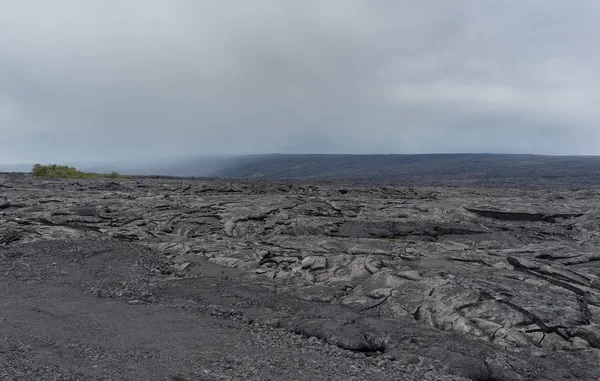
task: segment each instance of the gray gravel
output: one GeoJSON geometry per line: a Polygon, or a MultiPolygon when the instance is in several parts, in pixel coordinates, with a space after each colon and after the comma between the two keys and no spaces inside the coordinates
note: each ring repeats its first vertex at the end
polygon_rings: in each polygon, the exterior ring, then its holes
{"type": "MultiPolygon", "coordinates": [[[[158,283],[178,280],[168,275],[150,275],[161,263],[161,255],[136,245],[112,240],[77,240],[73,241],[42,241],[0,249],[0,308],[0,379],[5,380],[460,380],[464,378],[446,375],[440,367],[418,364],[406,365],[386,359],[381,356],[371,357],[345,350],[317,339],[296,334],[245,319],[214,303],[204,304],[201,295],[194,301],[174,296],[151,302],[143,299],[152,297],[150,290],[158,283]]],[[[222,274],[218,266],[205,262],[204,274],[193,279],[197,286],[217,298],[244,287],[241,273],[222,274]],[[227,282],[219,282],[217,293],[210,291],[221,277],[227,277],[227,282]]]]}

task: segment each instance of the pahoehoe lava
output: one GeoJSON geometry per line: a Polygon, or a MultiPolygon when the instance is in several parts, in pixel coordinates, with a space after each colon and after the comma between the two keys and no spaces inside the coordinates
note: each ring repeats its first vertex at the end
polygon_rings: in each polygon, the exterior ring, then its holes
{"type": "Polygon", "coordinates": [[[0,379],[169,379],[173,380],[260,379],[302,379],[349,379],[600,380],[600,191],[593,189],[544,189],[415,185],[385,185],[236,180],[142,178],[77,180],[39,179],[23,174],[0,174],[0,379]]]}

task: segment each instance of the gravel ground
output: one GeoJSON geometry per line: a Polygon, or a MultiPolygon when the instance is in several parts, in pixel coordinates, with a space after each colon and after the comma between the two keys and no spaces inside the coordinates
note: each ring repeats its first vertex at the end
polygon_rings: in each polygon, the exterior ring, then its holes
{"type": "MultiPolygon", "coordinates": [[[[161,256],[156,252],[131,244],[110,240],[76,240],[72,241],[40,241],[0,250],[0,379],[5,380],[460,380],[465,378],[444,374],[442,369],[421,364],[416,356],[411,364],[344,350],[319,340],[219,312],[219,307],[200,305],[185,309],[185,301],[177,300],[177,295],[149,303],[141,300],[150,294],[147,290],[154,282],[176,280],[169,274],[152,276],[161,265],[161,256]]],[[[208,289],[222,276],[228,278],[219,284],[219,294],[228,294],[227,283],[231,288],[240,287],[241,273],[222,273],[219,267],[206,262],[206,273],[195,280],[208,289]]]]}

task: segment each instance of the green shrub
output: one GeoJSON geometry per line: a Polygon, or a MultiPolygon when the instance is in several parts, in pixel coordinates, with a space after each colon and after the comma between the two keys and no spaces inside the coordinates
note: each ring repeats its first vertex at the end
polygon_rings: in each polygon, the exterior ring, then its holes
{"type": "Polygon", "coordinates": [[[71,178],[75,179],[92,178],[104,177],[109,178],[120,178],[125,176],[123,176],[114,171],[109,174],[102,174],[80,171],[73,167],[61,166],[55,164],[47,165],[35,164],[33,167],[31,172],[33,176],[55,178],[71,178]]]}

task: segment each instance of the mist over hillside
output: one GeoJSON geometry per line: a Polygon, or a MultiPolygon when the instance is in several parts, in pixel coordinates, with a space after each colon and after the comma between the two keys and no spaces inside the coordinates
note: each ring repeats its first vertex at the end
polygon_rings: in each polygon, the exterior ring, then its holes
{"type": "Polygon", "coordinates": [[[190,156],[160,159],[136,160],[132,160],[108,163],[82,165],[82,169],[94,172],[109,172],[114,170],[120,173],[131,175],[156,176],[206,177],[210,177],[222,170],[233,157],[227,156],[190,156]]]}
{"type": "MultiPolygon", "coordinates": [[[[209,177],[226,167],[225,163],[233,158],[229,156],[206,156],[196,155],[194,156],[188,156],[168,158],[156,158],[132,159],[115,161],[111,160],[99,161],[67,161],[61,160],[49,162],[44,162],[39,164],[52,164],[72,166],[83,171],[101,173],[109,173],[113,171],[128,175],[155,176],[209,177]]],[[[29,163],[7,164],[0,165],[0,172],[30,172],[35,162],[29,163]]]]}

